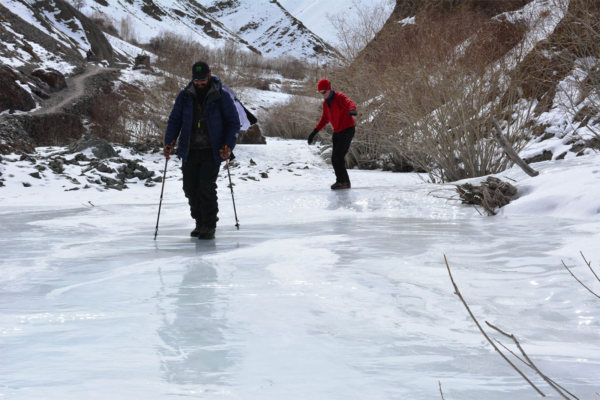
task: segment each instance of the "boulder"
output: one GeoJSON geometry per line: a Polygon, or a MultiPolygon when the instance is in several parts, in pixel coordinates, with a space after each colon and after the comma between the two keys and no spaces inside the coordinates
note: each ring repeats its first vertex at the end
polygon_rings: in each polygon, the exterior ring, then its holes
{"type": "Polygon", "coordinates": [[[20,85],[17,81],[21,81],[24,79],[9,67],[7,66],[0,66],[0,112],[7,110],[11,113],[18,110],[21,111],[30,111],[36,107],[36,103],[31,94],[20,85]]]}
{"type": "Polygon", "coordinates": [[[91,149],[93,154],[99,159],[105,159],[113,157],[117,157],[117,153],[111,145],[105,140],[92,135],[85,135],[70,146],[69,145],[69,150],[73,153],[77,153],[82,151],[86,149],[91,149]]]}
{"type": "Polygon", "coordinates": [[[137,70],[141,69],[150,70],[151,68],[151,60],[149,55],[137,55],[135,59],[134,65],[132,69],[137,70]]]}
{"type": "Polygon", "coordinates": [[[56,70],[49,68],[45,69],[41,68],[35,70],[30,74],[38,78],[43,82],[47,84],[53,91],[59,91],[67,87],[66,80],[65,76],[60,72],[56,70]]]}
{"type": "Polygon", "coordinates": [[[251,126],[247,131],[241,131],[237,143],[240,144],[266,144],[266,138],[262,134],[259,126],[255,124],[251,126]]]}

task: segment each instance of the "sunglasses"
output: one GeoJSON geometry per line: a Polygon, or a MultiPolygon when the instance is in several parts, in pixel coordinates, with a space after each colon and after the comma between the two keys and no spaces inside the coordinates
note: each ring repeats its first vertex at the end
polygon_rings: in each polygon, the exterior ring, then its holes
{"type": "Polygon", "coordinates": [[[329,89],[324,91],[319,91],[320,95],[321,93],[322,95],[327,93],[329,89]]]}
{"type": "Polygon", "coordinates": [[[194,82],[204,82],[208,80],[209,78],[207,77],[203,79],[193,79],[194,82]]]}

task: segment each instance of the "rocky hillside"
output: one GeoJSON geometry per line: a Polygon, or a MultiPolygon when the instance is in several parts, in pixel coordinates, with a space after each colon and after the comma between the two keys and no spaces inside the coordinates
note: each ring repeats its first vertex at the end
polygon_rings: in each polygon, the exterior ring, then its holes
{"type": "Polygon", "coordinates": [[[334,48],[312,32],[300,21],[291,14],[276,0],[256,0],[252,1],[234,0],[200,0],[211,14],[225,25],[236,31],[240,37],[246,40],[261,51],[264,55],[275,56],[291,55],[300,58],[311,58],[320,57],[324,59],[337,58],[337,53],[334,48]]]}
{"type": "Polygon", "coordinates": [[[83,67],[86,52],[91,49],[94,54],[94,60],[103,61],[108,65],[112,65],[115,61],[112,48],[105,36],[91,21],[67,2],[62,0],[5,0],[0,5],[0,62],[6,65],[28,71],[38,68],[52,68],[68,75],[83,67]]]}
{"type": "MultiPolygon", "coordinates": [[[[354,75],[366,71],[386,82],[373,85],[389,89],[369,105],[373,111],[369,122],[371,131],[392,125],[391,132],[402,132],[404,143],[411,136],[406,126],[413,124],[410,129],[431,129],[431,134],[447,135],[460,131],[483,137],[486,128],[475,129],[470,126],[471,122],[449,112],[448,107],[462,107],[459,97],[472,96],[477,90],[480,95],[479,106],[484,112],[501,120],[505,135],[522,142],[518,146],[522,157],[529,162],[578,157],[600,149],[600,135],[596,125],[600,117],[600,100],[594,90],[600,79],[597,59],[600,55],[599,35],[594,29],[600,21],[600,8],[596,1],[518,0],[496,1],[478,0],[467,2],[440,0],[424,2],[416,0],[397,0],[395,10],[380,33],[362,52],[350,70],[339,76],[342,80],[347,77],[344,89],[358,98],[363,91],[352,81],[354,75]],[[434,127],[432,122],[442,114],[451,123],[434,127]],[[440,77],[435,84],[419,78],[426,75],[440,77]],[[471,92],[465,92],[466,82],[470,82],[471,92]],[[446,90],[445,99],[439,94],[446,90]]],[[[458,163],[462,162],[462,156],[457,156],[458,163]]],[[[476,111],[472,118],[480,118],[476,111]]]]}

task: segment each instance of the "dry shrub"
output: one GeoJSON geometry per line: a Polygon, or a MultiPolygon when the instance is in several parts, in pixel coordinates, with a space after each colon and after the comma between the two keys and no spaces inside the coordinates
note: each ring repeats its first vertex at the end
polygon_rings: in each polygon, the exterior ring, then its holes
{"type": "Polygon", "coordinates": [[[563,90],[562,94],[569,113],[574,122],[581,122],[579,129],[584,127],[596,138],[591,141],[600,141],[600,130],[597,126],[600,121],[600,116],[597,110],[600,110],[600,47],[600,4],[595,0],[572,0],[568,2],[561,0],[555,0],[555,6],[563,11],[564,17],[557,26],[548,40],[540,44],[539,51],[546,54],[553,49],[552,60],[555,65],[550,72],[554,74],[551,86],[548,90],[548,99],[546,109],[550,108],[557,91],[557,86],[560,81],[568,77],[571,90],[563,90]],[[588,114],[585,118],[581,118],[581,114],[588,114]]]}
{"type": "Polygon", "coordinates": [[[320,104],[313,99],[302,96],[292,96],[289,100],[283,103],[277,104],[259,113],[258,118],[262,133],[266,136],[271,137],[279,137],[287,139],[306,139],[320,118],[322,109],[320,104]]]}
{"type": "Polygon", "coordinates": [[[121,143],[128,141],[128,137],[125,131],[125,118],[124,111],[121,104],[124,100],[124,96],[116,92],[110,92],[106,93],[98,93],[92,99],[92,103],[88,113],[89,121],[89,129],[91,134],[104,139],[110,142],[121,143]]]}
{"type": "Polygon", "coordinates": [[[509,160],[500,148],[492,141],[492,117],[504,120],[505,134],[518,152],[528,139],[528,123],[532,114],[533,101],[521,101],[516,79],[510,77],[510,62],[505,55],[521,41],[527,28],[524,24],[491,19],[485,10],[464,6],[457,6],[446,12],[444,8],[431,7],[421,11],[415,16],[416,24],[400,25],[379,35],[375,43],[363,52],[350,68],[346,68],[330,73],[335,84],[358,104],[359,124],[351,152],[351,156],[359,167],[381,166],[387,163],[395,170],[407,170],[406,163],[428,172],[433,181],[451,181],[500,172],[508,166],[509,160]]]}
{"type": "Polygon", "coordinates": [[[102,31],[116,37],[120,37],[119,31],[116,28],[112,19],[104,14],[98,11],[94,11],[88,18],[102,31]]]}

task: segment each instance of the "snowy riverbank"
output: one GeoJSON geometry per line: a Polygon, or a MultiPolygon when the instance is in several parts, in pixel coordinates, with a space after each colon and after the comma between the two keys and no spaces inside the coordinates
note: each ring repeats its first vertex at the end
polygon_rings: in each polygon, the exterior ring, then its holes
{"type": "MultiPolygon", "coordinates": [[[[236,232],[225,170],[219,179],[220,219],[215,242],[200,242],[188,237],[192,224],[181,188],[179,162],[170,162],[158,240],[152,240],[161,184],[147,188],[142,180],[119,192],[89,182],[90,189],[64,191],[78,185],[47,170],[39,180],[31,177],[35,167],[28,161],[2,162],[2,176],[13,175],[0,190],[0,245],[4,252],[0,264],[0,340],[3,356],[0,393],[5,398],[50,399],[113,398],[161,399],[180,394],[196,398],[293,399],[403,398],[424,399],[439,398],[438,379],[447,398],[528,399],[537,395],[485,342],[452,290],[442,256],[447,255],[460,288],[476,316],[518,336],[528,354],[545,373],[580,398],[592,398],[600,389],[600,310],[598,300],[571,278],[560,262],[562,258],[582,280],[599,293],[600,289],[578,255],[581,250],[600,272],[600,157],[592,155],[534,164],[541,176],[529,178],[516,168],[498,176],[514,179],[521,195],[496,217],[481,217],[476,210],[429,194],[440,187],[424,183],[417,175],[351,170],[352,191],[332,192],[333,171],[302,141],[269,140],[268,146],[240,146],[235,150],[239,167],[232,170],[241,229],[236,232]]],[[[160,172],[165,163],[159,154],[140,156],[145,167],[160,172]]],[[[530,371],[525,372],[549,396],[557,396],[530,371]]]]}

